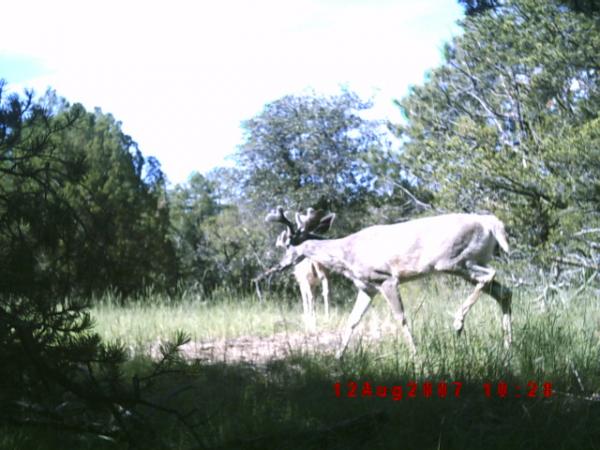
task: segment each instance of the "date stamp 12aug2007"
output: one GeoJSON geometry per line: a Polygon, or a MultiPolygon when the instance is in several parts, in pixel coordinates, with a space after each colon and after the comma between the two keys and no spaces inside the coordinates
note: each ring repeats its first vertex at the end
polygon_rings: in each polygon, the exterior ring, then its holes
{"type": "MultiPolygon", "coordinates": [[[[399,401],[404,399],[425,398],[439,398],[443,399],[449,397],[460,398],[463,391],[463,383],[459,381],[449,382],[445,381],[435,382],[426,381],[419,383],[412,381],[391,386],[374,384],[368,381],[358,382],[352,380],[345,383],[337,382],[333,384],[333,391],[336,398],[367,398],[371,397],[388,398],[394,401],[399,401]]],[[[545,381],[541,383],[530,381],[523,385],[517,384],[510,385],[502,380],[495,383],[487,382],[482,384],[481,393],[488,398],[549,398],[553,394],[551,382],[545,381]]]]}

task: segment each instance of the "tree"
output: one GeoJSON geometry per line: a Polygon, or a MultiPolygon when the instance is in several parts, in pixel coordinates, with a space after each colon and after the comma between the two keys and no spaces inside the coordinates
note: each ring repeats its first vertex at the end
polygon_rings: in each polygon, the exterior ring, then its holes
{"type": "Polygon", "coordinates": [[[165,198],[164,178],[156,159],[146,172],[147,179],[142,178],[147,165],[135,142],[121,131],[121,124],[111,116],[97,110],[93,113],[84,113],[71,128],[62,132],[56,145],[66,154],[75,154],[84,163],[85,175],[81,183],[65,186],[65,194],[73,208],[77,210],[86,230],[85,237],[81,234],[73,235],[75,279],[84,294],[101,291],[110,285],[126,295],[151,284],[160,289],[165,289],[174,284],[175,272],[175,256],[171,243],[168,239],[169,219],[168,204],[165,198]]]}
{"type": "MultiPolygon", "coordinates": [[[[278,230],[266,225],[263,220],[267,211],[279,204],[292,211],[304,210],[309,207],[337,212],[336,221],[331,234],[341,236],[371,224],[395,222],[417,209],[416,197],[410,192],[417,191],[417,196],[427,200],[427,191],[406,181],[406,171],[390,162],[398,158],[391,141],[392,137],[383,121],[371,120],[364,117],[372,103],[362,101],[355,93],[344,91],[338,95],[329,97],[316,95],[287,96],[265,106],[261,113],[244,123],[245,138],[236,155],[235,178],[223,171],[217,179],[226,184],[234,195],[237,214],[237,230],[244,230],[248,237],[231,235],[230,244],[254,242],[251,247],[241,247],[255,255],[243,261],[254,271],[262,271],[278,258],[274,246],[278,230]]],[[[247,269],[242,269],[236,256],[234,272],[246,280],[247,269]]],[[[228,260],[222,247],[221,260],[228,260]]],[[[230,249],[227,254],[240,254],[230,249]]],[[[215,232],[220,232],[221,228],[212,227],[215,232]]]]}
{"type": "Polygon", "coordinates": [[[482,13],[491,9],[496,9],[499,5],[499,0],[458,0],[458,3],[462,5],[465,9],[466,14],[470,16],[482,13]]]}
{"type": "Polygon", "coordinates": [[[132,293],[151,282],[162,289],[174,284],[174,254],[170,243],[167,239],[168,213],[164,199],[164,179],[156,160],[147,172],[149,182],[142,178],[146,163],[134,141],[120,131],[120,123],[98,110],[88,114],[81,105],[71,105],[50,92],[36,102],[30,93],[22,103],[17,96],[10,96],[3,107],[0,140],[0,171],[4,175],[0,181],[0,210],[1,274],[0,291],[13,294],[26,294],[32,290],[45,290],[59,295],[80,294],[85,295],[112,287],[124,294],[132,293]]]}
{"type": "Polygon", "coordinates": [[[600,104],[599,75],[600,22],[597,18],[576,13],[555,3],[530,0],[511,0],[503,3],[494,9],[465,19],[463,25],[465,32],[446,47],[444,64],[432,72],[423,86],[415,87],[400,104],[408,124],[397,129],[406,142],[404,159],[419,179],[436,194],[436,202],[448,208],[472,211],[485,210],[497,212],[509,225],[518,247],[530,258],[546,263],[566,262],[586,267],[599,267],[593,249],[597,242],[592,231],[600,225],[598,145],[598,112],[600,104]]]}
{"type": "Polygon", "coordinates": [[[344,90],[339,96],[287,96],[267,105],[259,115],[243,123],[245,138],[236,155],[238,167],[242,170],[242,182],[244,191],[250,196],[257,208],[263,211],[279,203],[295,209],[300,209],[308,206],[339,211],[354,208],[364,208],[367,199],[374,191],[375,174],[371,171],[366,159],[372,149],[381,149],[385,143],[380,123],[362,118],[360,113],[371,107],[370,103],[361,101],[356,94],[344,90]]]}
{"type": "Polygon", "coordinates": [[[245,214],[245,210],[233,205],[228,205],[223,207],[219,214],[211,217],[203,223],[201,229],[205,239],[205,245],[198,250],[204,259],[211,262],[212,277],[221,286],[233,289],[238,292],[253,289],[251,281],[260,271],[264,271],[267,267],[267,260],[263,260],[262,254],[269,253],[273,246],[263,219],[264,215],[245,214]]]}
{"type": "MultiPolygon", "coordinates": [[[[458,0],[458,3],[464,7],[466,15],[470,16],[483,13],[489,11],[489,10],[498,8],[503,5],[507,5],[507,2],[503,2],[503,0],[458,0]]],[[[595,0],[553,0],[556,5],[564,6],[576,12],[592,15],[600,12],[600,4],[595,0]]]]}
{"type": "Polygon", "coordinates": [[[203,224],[210,218],[218,214],[222,209],[218,202],[214,184],[202,175],[194,172],[190,177],[187,183],[179,184],[169,193],[172,230],[172,238],[176,251],[179,270],[178,278],[188,284],[201,284],[208,292],[220,283],[215,272],[214,261],[207,259],[203,250],[208,244],[202,228],[203,224]]]}
{"type": "MultiPolygon", "coordinates": [[[[165,346],[163,357],[148,377],[131,382],[123,378],[122,365],[126,357],[124,346],[117,344],[104,344],[94,331],[86,302],[77,297],[65,298],[61,289],[83,285],[75,262],[86,261],[92,269],[106,270],[103,260],[82,259],[86,250],[98,256],[96,245],[102,245],[101,249],[111,253],[117,245],[93,240],[100,233],[92,228],[100,216],[94,209],[99,200],[110,196],[91,190],[90,179],[102,179],[91,170],[100,168],[93,163],[93,141],[119,137],[118,133],[96,133],[92,126],[75,130],[78,125],[90,123],[91,119],[80,106],[66,107],[59,112],[51,107],[49,96],[37,102],[29,91],[22,99],[16,94],[5,96],[4,83],[0,81],[0,241],[0,404],[0,426],[34,428],[75,435],[79,446],[84,439],[92,445],[100,439],[118,441],[134,446],[163,445],[149,421],[147,411],[162,414],[165,408],[151,402],[147,393],[151,383],[167,371],[172,375],[177,347],[185,342],[185,336],[179,335],[173,345],[165,346]]],[[[117,166],[120,153],[114,152],[108,160],[117,166]]],[[[188,425],[188,419],[179,415],[180,421],[188,425]]],[[[122,182],[134,182],[132,176],[122,182]]]]}
{"type": "Polygon", "coordinates": [[[4,82],[0,80],[0,179],[0,295],[33,295],[42,290],[55,292],[65,285],[53,273],[65,252],[70,253],[63,243],[63,237],[72,235],[75,229],[81,225],[80,218],[64,196],[63,186],[67,183],[79,183],[83,177],[82,160],[75,158],[63,158],[54,144],[55,137],[72,126],[81,117],[82,109],[74,108],[54,120],[49,111],[41,104],[34,101],[32,93],[27,93],[23,101],[16,95],[5,96],[4,82]]]}

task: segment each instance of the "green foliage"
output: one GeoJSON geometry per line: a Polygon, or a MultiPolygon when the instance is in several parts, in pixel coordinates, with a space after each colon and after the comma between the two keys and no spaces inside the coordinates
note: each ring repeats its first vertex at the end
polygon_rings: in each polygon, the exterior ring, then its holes
{"type": "Polygon", "coordinates": [[[198,283],[206,289],[212,289],[217,282],[214,278],[213,262],[207,259],[203,249],[209,244],[202,230],[202,224],[209,218],[218,214],[221,209],[215,192],[214,184],[198,173],[194,173],[187,183],[177,185],[169,194],[170,209],[172,230],[172,240],[175,247],[179,269],[178,278],[188,284],[198,283]]]}
{"type": "Polygon", "coordinates": [[[500,2],[497,0],[458,0],[458,3],[462,5],[465,9],[465,13],[468,15],[474,15],[482,13],[490,9],[498,8],[500,2]]]}
{"type": "Polygon", "coordinates": [[[540,2],[532,0],[514,0],[505,2],[489,11],[467,18],[463,24],[465,32],[445,48],[445,64],[432,71],[424,85],[412,88],[410,95],[400,103],[408,123],[399,130],[406,142],[405,163],[426,187],[435,192],[437,203],[452,210],[480,211],[485,210],[497,213],[509,226],[510,233],[522,254],[545,264],[566,261],[585,267],[598,267],[593,255],[594,237],[588,230],[597,229],[600,222],[598,195],[598,112],[600,105],[598,70],[600,33],[597,17],[578,14],[553,2],[540,2]]]}
{"type": "Polygon", "coordinates": [[[238,290],[248,290],[252,288],[251,279],[261,270],[265,269],[258,255],[259,250],[270,246],[261,220],[249,214],[245,214],[243,206],[239,207],[235,204],[225,204],[224,201],[234,202],[235,188],[227,189],[228,181],[223,179],[230,172],[226,169],[220,169],[205,177],[197,173],[193,174],[187,183],[178,185],[170,192],[172,235],[176,249],[179,266],[179,280],[181,285],[195,287],[208,294],[218,287],[234,288],[238,290]]]}
{"type": "MultiPolygon", "coordinates": [[[[178,327],[191,328],[202,344],[188,346],[189,356],[206,361],[194,366],[195,372],[163,380],[164,390],[172,393],[172,406],[183,413],[192,410],[205,448],[483,448],[529,448],[538,446],[566,449],[584,448],[599,437],[600,406],[597,395],[600,378],[599,344],[597,337],[600,309],[593,288],[578,292],[563,289],[542,303],[535,292],[516,291],[514,306],[514,345],[509,353],[502,348],[500,318],[496,302],[484,295],[469,313],[464,334],[457,338],[447,311],[458,306],[473,289],[461,281],[448,288],[447,279],[424,283],[410,283],[401,288],[420,356],[412,360],[383,299],[378,297],[358,328],[350,349],[341,363],[332,357],[336,339],[349,308],[334,307],[329,323],[319,317],[321,347],[312,346],[316,336],[303,334],[300,302],[260,302],[235,290],[207,302],[192,296],[171,301],[154,296],[134,306],[100,301],[92,312],[104,337],[119,336],[125,343],[153,346],[157,335],[166,336],[178,327]],[[403,399],[394,401],[389,390],[386,398],[361,395],[364,381],[373,387],[403,385],[403,399]],[[425,398],[422,387],[427,382],[445,381],[450,385],[448,398],[425,398]],[[360,383],[356,398],[347,398],[349,380],[360,383]],[[496,394],[499,382],[508,382],[508,396],[502,399],[496,394]],[[551,382],[554,394],[550,399],[543,398],[542,383],[551,382]],[[407,384],[412,381],[419,384],[415,398],[407,397],[407,384]],[[539,384],[535,399],[527,397],[529,381],[539,384]],[[463,383],[459,398],[454,398],[453,381],[463,383]],[[276,350],[285,349],[286,358],[269,360],[276,350]],[[491,398],[485,397],[484,383],[492,384],[491,398]],[[335,396],[334,385],[341,382],[341,398],[335,396]],[[301,334],[302,348],[292,337],[301,334]]],[[[175,443],[182,428],[157,426],[175,443]]]]}
{"type": "Polygon", "coordinates": [[[385,144],[379,129],[379,123],[362,118],[359,114],[372,106],[349,91],[345,91],[337,96],[288,96],[267,105],[259,115],[243,123],[246,132],[245,139],[236,156],[238,165],[242,170],[244,191],[264,211],[279,204],[300,210],[308,206],[339,211],[351,207],[359,209],[372,190],[375,177],[365,159],[373,148],[381,149],[385,144]]]}
{"type": "MultiPolygon", "coordinates": [[[[269,237],[253,241],[263,245],[252,249],[263,260],[271,264],[275,259],[274,242],[281,227],[267,226],[255,218],[264,217],[267,211],[280,204],[290,211],[304,210],[308,207],[333,211],[337,214],[331,236],[342,236],[368,225],[397,221],[415,209],[415,203],[406,193],[414,189],[406,180],[406,172],[398,163],[398,153],[393,150],[391,136],[383,122],[365,118],[372,103],[363,101],[354,93],[344,90],[341,94],[329,97],[316,95],[287,96],[269,104],[255,117],[243,123],[245,138],[236,155],[238,167],[237,191],[242,193],[237,204],[252,221],[244,224],[248,230],[266,230],[269,237]]],[[[427,198],[426,193],[418,192],[420,197],[427,198]]]]}
{"type": "Polygon", "coordinates": [[[265,224],[263,219],[267,211],[277,205],[284,205],[293,210],[301,210],[310,206],[334,211],[338,214],[334,233],[342,234],[373,222],[375,216],[383,216],[383,221],[389,221],[388,214],[396,219],[407,209],[391,206],[383,213],[381,207],[393,205],[399,198],[397,187],[403,180],[382,155],[391,155],[389,137],[381,122],[364,119],[362,115],[372,104],[360,100],[356,94],[344,90],[339,96],[326,97],[314,95],[288,96],[267,105],[261,113],[243,124],[246,132],[245,139],[236,155],[238,166],[232,169],[218,168],[206,176],[196,175],[185,185],[177,186],[170,195],[175,242],[177,247],[181,279],[186,285],[199,284],[208,292],[222,285],[244,290],[253,288],[250,280],[275,262],[278,253],[273,246],[279,230],[265,224]]]}
{"type": "Polygon", "coordinates": [[[266,269],[257,250],[270,246],[263,226],[260,219],[244,217],[243,212],[235,206],[228,206],[217,216],[211,218],[202,225],[202,229],[208,244],[202,249],[207,258],[213,262],[214,278],[219,280],[222,285],[237,290],[247,291],[253,287],[251,281],[259,271],[266,269]]]}
{"type": "Polygon", "coordinates": [[[174,254],[167,236],[169,218],[165,200],[162,174],[155,161],[148,169],[146,181],[143,177],[146,162],[130,137],[123,134],[114,118],[99,111],[87,113],[81,105],[70,106],[50,92],[36,102],[30,93],[23,101],[16,95],[9,96],[1,105],[0,120],[0,210],[0,292],[10,294],[86,294],[102,291],[111,286],[124,294],[132,293],[150,283],[165,288],[174,283],[174,254]]]}
{"type": "MultiPolygon", "coordinates": [[[[110,285],[120,293],[132,293],[150,282],[167,287],[164,276],[171,262],[166,232],[169,212],[159,205],[163,195],[162,177],[155,162],[148,168],[146,181],[142,177],[146,163],[131,139],[120,132],[120,126],[113,118],[98,111],[90,115],[79,105],[70,106],[50,93],[38,101],[28,92],[23,99],[16,94],[4,97],[4,83],[0,81],[0,264],[0,379],[0,427],[28,427],[37,431],[52,430],[71,433],[88,443],[100,439],[135,445],[152,435],[152,427],[147,424],[144,411],[160,409],[144,398],[151,384],[147,378],[133,383],[123,379],[121,370],[127,354],[121,344],[105,344],[92,329],[92,322],[86,310],[89,304],[77,295],[106,289],[110,285]]],[[[171,346],[166,346],[151,378],[162,375],[186,339],[180,334],[171,346]]]]}
{"type": "Polygon", "coordinates": [[[142,377],[136,372],[131,379],[124,376],[123,364],[128,358],[124,343],[105,344],[93,330],[87,303],[73,300],[54,302],[47,298],[12,298],[2,297],[0,303],[0,357],[3,363],[0,368],[0,399],[2,406],[0,413],[0,427],[10,430],[25,429],[29,431],[24,438],[26,442],[33,436],[41,436],[45,442],[45,432],[52,441],[59,435],[68,442],[78,441],[81,448],[94,448],[99,441],[109,442],[129,448],[151,443],[154,449],[167,446],[155,432],[155,423],[149,423],[149,418],[157,414],[164,420],[173,419],[185,428],[188,424],[185,420],[154,402],[152,395],[159,393],[153,384],[168,373],[171,378],[175,372],[178,348],[189,340],[182,332],[177,333],[171,343],[164,342],[156,356],[156,362],[149,362],[142,377]]]}
{"type": "Polygon", "coordinates": [[[72,126],[81,115],[80,109],[74,109],[53,120],[43,105],[34,103],[31,93],[21,100],[16,94],[6,97],[3,88],[4,84],[0,80],[0,175],[0,284],[0,294],[33,294],[42,289],[59,289],[60,285],[52,273],[64,255],[62,238],[71,234],[77,225],[76,216],[65,198],[62,188],[65,183],[76,183],[82,180],[82,161],[72,157],[66,163],[53,144],[55,135],[72,126]]]}
{"type": "Polygon", "coordinates": [[[111,285],[126,295],[151,284],[164,289],[174,284],[175,255],[168,237],[169,217],[167,205],[164,196],[164,180],[156,165],[149,173],[151,184],[142,178],[145,167],[145,161],[135,142],[121,131],[119,123],[110,115],[105,115],[98,110],[84,116],[60,136],[60,146],[78,155],[84,164],[85,174],[80,184],[64,186],[70,206],[79,212],[83,233],[73,238],[71,246],[77,249],[72,261],[76,270],[75,279],[82,283],[84,292],[102,291],[111,285]]]}

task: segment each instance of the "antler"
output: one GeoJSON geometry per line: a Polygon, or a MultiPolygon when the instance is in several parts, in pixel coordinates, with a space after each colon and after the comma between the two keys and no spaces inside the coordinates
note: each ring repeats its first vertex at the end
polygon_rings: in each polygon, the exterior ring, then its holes
{"type": "Polygon", "coordinates": [[[335,217],[335,213],[327,213],[322,210],[316,210],[310,207],[309,207],[304,215],[296,212],[296,220],[299,230],[308,233],[312,232],[319,233],[325,232],[329,230],[335,217]]]}
{"type": "Polygon", "coordinates": [[[330,229],[335,218],[335,213],[327,213],[322,210],[316,210],[309,207],[304,215],[296,212],[296,220],[299,230],[306,234],[311,233],[325,233],[330,229]]]}
{"type": "MultiPolygon", "coordinates": [[[[335,218],[335,213],[326,213],[322,210],[318,210],[308,207],[305,214],[296,213],[295,220],[296,218],[297,227],[289,220],[285,214],[283,207],[279,206],[267,214],[265,218],[266,222],[282,223],[288,228],[277,237],[276,246],[286,248],[292,238],[295,242],[295,245],[308,239],[323,239],[314,233],[323,233],[329,230],[335,218]]],[[[281,263],[265,271],[252,280],[255,284],[274,273],[282,271],[291,266],[292,262],[281,263]]]]}
{"type": "Polygon", "coordinates": [[[292,222],[285,215],[283,207],[279,206],[276,209],[269,212],[265,218],[265,222],[274,222],[281,223],[287,226],[291,234],[295,232],[295,228],[292,222]]]}

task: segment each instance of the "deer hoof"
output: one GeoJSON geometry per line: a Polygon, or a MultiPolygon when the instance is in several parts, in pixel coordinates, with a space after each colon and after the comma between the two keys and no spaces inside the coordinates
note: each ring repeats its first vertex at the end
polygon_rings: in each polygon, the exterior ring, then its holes
{"type": "Polygon", "coordinates": [[[458,336],[460,336],[462,332],[464,323],[463,322],[462,320],[457,318],[454,322],[453,325],[454,328],[457,333],[458,336]]]}

